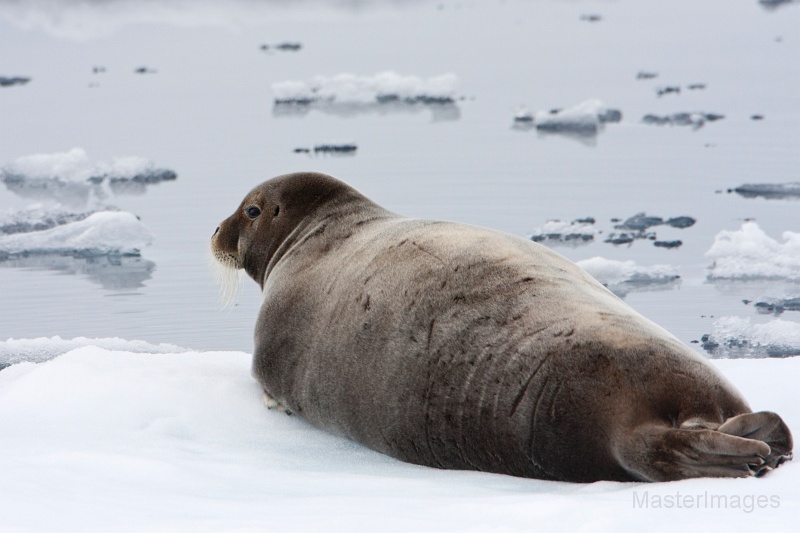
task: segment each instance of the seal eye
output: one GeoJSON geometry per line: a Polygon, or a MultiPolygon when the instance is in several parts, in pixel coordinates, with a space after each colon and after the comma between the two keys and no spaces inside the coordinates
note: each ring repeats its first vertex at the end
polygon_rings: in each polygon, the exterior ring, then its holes
{"type": "Polygon", "coordinates": [[[261,213],[261,211],[258,207],[254,206],[250,206],[245,209],[245,214],[246,214],[248,218],[253,219],[257,218],[261,213]]]}
{"type": "Polygon", "coordinates": [[[276,205],[273,212],[273,216],[278,216],[278,215],[280,211],[280,207],[277,205],[276,205]]]}

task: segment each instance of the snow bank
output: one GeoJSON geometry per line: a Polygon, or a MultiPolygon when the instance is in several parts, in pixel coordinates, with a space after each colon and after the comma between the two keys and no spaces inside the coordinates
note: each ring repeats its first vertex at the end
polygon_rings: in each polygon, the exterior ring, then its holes
{"type": "Polygon", "coordinates": [[[586,260],[578,261],[576,264],[617,295],[621,297],[630,292],[638,290],[650,290],[662,288],[670,288],[679,282],[680,277],[676,268],[669,265],[638,266],[633,260],[623,261],[612,260],[601,257],[594,257],[586,260]]]}
{"type": "Polygon", "coordinates": [[[755,222],[750,221],[744,223],[740,229],[735,231],[722,231],[715,236],[715,241],[705,255],[714,261],[709,268],[709,279],[730,278],[742,279],[763,278],[775,278],[800,279],[800,233],[786,231],[781,235],[785,243],[780,243],[768,236],[755,222]]]}
{"type": "Polygon", "coordinates": [[[712,333],[703,337],[703,348],[715,357],[738,358],[747,357],[752,358],[775,357],[784,357],[800,355],[800,323],[778,319],[762,324],[752,324],[750,318],[744,318],[730,316],[717,319],[714,323],[712,333]]]}
{"type": "Polygon", "coordinates": [[[560,133],[592,136],[597,134],[604,124],[620,122],[623,115],[619,110],[608,108],[599,100],[591,99],[567,109],[542,110],[532,114],[524,110],[517,113],[514,120],[517,124],[532,123],[538,131],[553,133],[560,133]]]}
{"type": "Polygon", "coordinates": [[[300,81],[285,81],[272,84],[272,90],[276,104],[306,105],[317,102],[370,104],[375,103],[386,103],[399,101],[412,104],[420,103],[427,104],[442,104],[454,102],[457,77],[452,73],[425,79],[415,76],[403,76],[391,71],[386,71],[370,76],[359,76],[347,73],[343,73],[330,77],[318,75],[308,82],[300,81]]]}
{"type": "Polygon", "coordinates": [[[5,341],[0,341],[0,369],[13,364],[24,362],[41,363],[52,359],[75,349],[87,346],[91,346],[107,350],[124,351],[132,353],[147,353],[154,354],[186,352],[190,350],[175,345],[162,343],[157,345],[138,340],[127,340],[119,338],[93,338],[79,337],[71,339],[62,339],[59,335],[48,338],[44,337],[33,339],[15,339],[11,338],[5,341]]]}
{"type": "MultiPolygon", "coordinates": [[[[485,473],[439,470],[402,463],[311,427],[300,418],[265,409],[258,386],[250,376],[250,355],[239,352],[138,354],[86,346],[42,364],[21,363],[0,371],[0,496],[3,502],[0,529],[32,531],[304,531],[464,532],[553,530],[659,531],[719,529],[777,531],[795,527],[800,499],[800,467],[790,462],[761,479],[703,479],[655,484],[607,482],[576,484],[523,479],[485,473]],[[709,507],[708,496],[724,497],[724,503],[709,507]]],[[[755,408],[779,412],[791,428],[800,428],[800,408],[795,393],[800,374],[800,358],[765,360],[714,360],[755,408]]]]}
{"type": "Polygon", "coordinates": [[[94,213],[83,219],[57,226],[46,230],[0,235],[0,260],[22,254],[68,254],[82,256],[94,256],[110,254],[139,255],[141,249],[152,241],[152,234],[136,216],[127,212],[102,211],[94,213]]]}
{"type": "Polygon", "coordinates": [[[580,219],[569,222],[558,220],[551,220],[547,222],[542,226],[534,230],[530,236],[530,239],[536,242],[551,244],[560,244],[577,245],[591,242],[599,232],[594,225],[594,219],[580,219]]]}

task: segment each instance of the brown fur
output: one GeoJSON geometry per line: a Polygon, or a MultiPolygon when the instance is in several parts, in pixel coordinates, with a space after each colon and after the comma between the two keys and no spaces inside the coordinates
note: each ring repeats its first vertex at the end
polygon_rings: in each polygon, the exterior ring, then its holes
{"type": "Polygon", "coordinates": [[[489,230],[450,223],[402,218],[385,210],[340,181],[324,175],[307,173],[281,176],[256,187],[215,233],[211,245],[219,260],[246,270],[265,292],[255,334],[253,373],[270,400],[322,427],[405,461],[441,468],[471,469],[537,478],[586,482],[598,480],[667,480],[705,476],[740,477],[763,473],[791,456],[792,434],[775,413],[752,413],[745,400],[712,366],[661,328],[641,316],[569,261],[536,243],[489,230]],[[254,205],[262,214],[251,220],[246,213],[254,205]]]}

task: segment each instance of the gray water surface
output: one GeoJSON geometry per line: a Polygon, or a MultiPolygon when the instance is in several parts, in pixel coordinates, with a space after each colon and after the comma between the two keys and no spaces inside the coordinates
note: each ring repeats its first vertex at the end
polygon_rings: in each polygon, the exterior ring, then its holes
{"type": "MultiPolygon", "coordinates": [[[[238,306],[222,312],[209,266],[208,238],[253,186],[275,175],[302,170],[322,171],[341,178],[391,210],[408,216],[455,220],[524,236],[550,219],[595,218],[599,227],[611,232],[613,217],[624,219],[640,212],[662,217],[691,216],[698,222],[688,229],[657,228],[659,239],[681,239],[678,249],[655,248],[648,240],[617,247],[600,241],[584,246],[554,248],[574,261],[596,256],[679,267],[681,283],[627,293],[625,301],[688,343],[709,332],[715,316],[734,315],[770,320],[741,301],[798,289],[791,281],[707,282],[707,251],[720,231],[737,229],[751,217],[775,240],[784,230],[800,231],[800,202],[746,197],[724,191],[746,183],[800,182],[800,5],[765,10],[756,0],[688,0],[550,1],[302,3],[289,7],[280,2],[162,2],[0,2],[0,76],[30,76],[29,84],[0,88],[0,164],[31,154],[63,152],[80,146],[95,160],[138,155],[177,172],[178,180],[150,186],[140,195],[115,195],[108,203],[138,215],[156,238],[138,261],[121,268],[58,259],[0,263],[0,339],[51,336],[118,337],[204,349],[249,350],[260,296],[256,283],[246,279],[238,306]],[[443,117],[424,107],[345,114],[315,110],[288,116],[274,110],[271,83],[346,72],[367,76],[386,70],[426,78],[452,72],[458,77],[456,111],[443,117]],[[623,118],[589,139],[513,129],[513,117],[522,105],[533,111],[570,107],[594,97],[623,112],[623,118]],[[698,111],[725,115],[698,128],[642,124],[643,115],[698,111]],[[357,143],[357,154],[347,157],[293,153],[295,147],[342,141],[357,143]],[[302,42],[296,52],[262,52],[261,43],[302,42]],[[657,87],[681,85],[681,93],[656,96],[657,87]],[[636,80],[639,71],[657,72],[655,79],[636,80]],[[583,14],[601,14],[597,23],[580,19],[583,14]],[[134,74],[142,65],[157,72],[134,74]]],[[[0,186],[0,209],[20,209],[33,203],[0,186]]],[[[800,321],[799,313],[785,312],[780,319],[800,321]]]]}

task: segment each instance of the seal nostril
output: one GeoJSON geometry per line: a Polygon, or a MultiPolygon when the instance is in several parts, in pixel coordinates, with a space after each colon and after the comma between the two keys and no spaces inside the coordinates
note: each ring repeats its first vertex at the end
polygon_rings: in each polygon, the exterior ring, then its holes
{"type": "Polygon", "coordinates": [[[212,238],[218,233],[220,228],[218,226],[215,231],[212,235],[212,238]]]}

